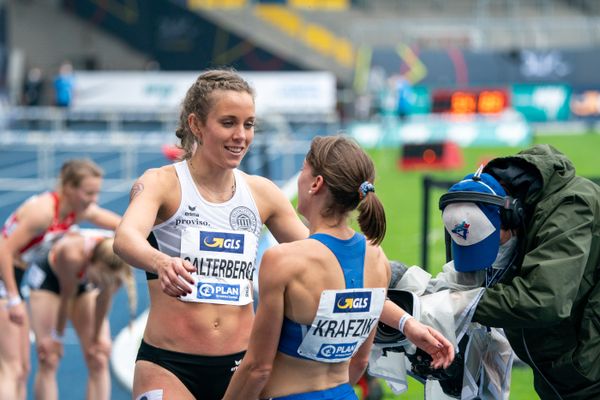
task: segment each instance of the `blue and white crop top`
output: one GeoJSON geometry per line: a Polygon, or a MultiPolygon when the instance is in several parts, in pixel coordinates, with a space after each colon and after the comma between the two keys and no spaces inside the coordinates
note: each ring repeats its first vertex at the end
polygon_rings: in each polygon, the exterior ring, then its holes
{"type": "Polygon", "coordinates": [[[364,288],[364,264],[366,248],[366,238],[356,232],[352,238],[344,240],[325,234],[314,234],[309,237],[317,240],[329,248],[336,257],[342,269],[345,280],[345,290],[326,290],[322,292],[316,316],[311,325],[303,325],[284,317],[278,350],[283,353],[295,357],[330,363],[344,362],[351,358],[376,326],[385,300],[385,288],[364,288]]]}

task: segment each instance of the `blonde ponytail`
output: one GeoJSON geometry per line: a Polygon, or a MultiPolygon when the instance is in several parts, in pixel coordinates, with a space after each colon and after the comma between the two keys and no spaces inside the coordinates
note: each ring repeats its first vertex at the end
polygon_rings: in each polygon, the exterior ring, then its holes
{"type": "Polygon", "coordinates": [[[114,239],[111,237],[107,237],[98,242],[93,251],[91,261],[93,263],[101,263],[107,266],[99,271],[101,276],[101,281],[109,286],[119,286],[124,283],[128,298],[130,318],[130,323],[136,315],[137,307],[137,295],[135,279],[133,272],[133,268],[113,252],[113,243],[114,239]]]}

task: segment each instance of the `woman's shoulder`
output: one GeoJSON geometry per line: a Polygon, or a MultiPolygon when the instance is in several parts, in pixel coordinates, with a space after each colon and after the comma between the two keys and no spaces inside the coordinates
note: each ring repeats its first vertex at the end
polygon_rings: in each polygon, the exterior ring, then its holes
{"type": "Polygon", "coordinates": [[[179,179],[175,168],[173,164],[160,167],[147,169],[137,180],[135,184],[139,184],[159,189],[162,191],[170,191],[175,186],[179,186],[179,179]]]}
{"type": "Polygon", "coordinates": [[[22,207],[38,208],[42,207],[47,208],[54,210],[55,204],[57,197],[57,192],[47,191],[32,196],[27,199],[22,203],[22,207]]]}
{"type": "Polygon", "coordinates": [[[298,255],[306,251],[307,245],[307,240],[299,240],[297,241],[276,244],[265,251],[265,256],[268,252],[272,257],[283,259],[289,257],[294,258],[298,255]]]}
{"type": "Polygon", "coordinates": [[[25,201],[17,210],[16,214],[18,219],[21,221],[28,220],[34,225],[40,225],[50,224],[54,217],[56,205],[54,195],[50,192],[45,192],[34,196],[25,201]]]}
{"type": "Polygon", "coordinates": [[[255,194],[256,192],[260,193],[266,191],[276,190],[279,191],[279,189],[275,183],[269,179],[263,176],[255,175],[248,174],[238,169],[240,175],[247,183],[255,194]]]}
{"type": "Polygon", "coordinates": [[[365,266],[369,272],[369,276],[373,279],[377,280],[379,282],[373,282],[376,286],[380,286],[380,283],[384,283],[384,279],[388,284],[392,273],[391,272],[389,261],[381,246],[371,244],[367,241],[366,252],[365,266]]]}
{"type": "Polygon", "coordinates": [[[165,165],[160,167],[150,168],[144,171],[144,172],[140,178],[149,179],[166,180],[173,179],[177,179],[177,173],[174,164],[165,165]]]}
{"type": "Polygon", "coordinates": [[[278,244],[267,250],[271,252],[272,256],[282,264],[288,265],[296,267],[301,271],[305,271],[307,266],[311,265],[315,266],[326,262],[328,255],[332,253],[321,245],[316,240],[304,239],[278,244]]]}
{"type": "Polygon", "coordinates": [[[314,249],[311,249],[311,243],[307,240],[299,240],[291,242],[278,244],[267,249],[263,255],[263,262],[271,264],[285,265],[290,267],[298,265],[306,265],[307,259],[312,255],[314,255],[314,249]]]}
{"type": "Polygon", "coordinates": [[[85,240],[83,234],[76,230],[68,232],[62,236],[54,243],[53,248],[72,248],[83,247],[85,240]]]}
{"type": "Polygon", "coordinates": [[[53,249],[59,258],[63,260],[68,260],[70,265],[73,263],[82,263],[84,260],[84,255],[85,239],[80,233],[70,232],[62,237],[53,245],[53,249]]]}

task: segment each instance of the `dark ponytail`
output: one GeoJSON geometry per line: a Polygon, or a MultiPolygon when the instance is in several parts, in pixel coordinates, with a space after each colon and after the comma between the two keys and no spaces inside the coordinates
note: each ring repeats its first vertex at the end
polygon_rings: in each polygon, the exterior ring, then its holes
{"type": "Polygon", "coordinates": [[[323,137],[318,136],[313,139],[310,149],[306,157],[306,161],[311,167],[315,176],[322,175],[332,196],[331,200],[322,213],[324,217],[338,216],[341,220],[350,212],[356,209],[359,211],[358,222],[361,230],[373,244],[378,245],[383,241],[386,230],[386,223],[385,212],[382,204],[376,195],[374,184],[375,172],[372,160],[355,141],[343,135],[336,135],[323,137]]]}

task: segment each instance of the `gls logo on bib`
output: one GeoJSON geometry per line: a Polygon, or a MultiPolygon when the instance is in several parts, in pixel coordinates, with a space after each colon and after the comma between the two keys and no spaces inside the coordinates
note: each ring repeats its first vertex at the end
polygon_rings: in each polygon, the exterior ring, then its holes
{"type": "Polygon", "coordinates": [[[371,296],[371,292],[352,292],[350,293],[340,293],[336,294],[334,307],[333,312],[336,313],[365,312],[369,312],[370,308],[371,296]]]}
{"type": "Polygon", "coordinates": [[[243,254],[244,250],[244,235],[242,234],[219,232],[210,232],[200,231],[200,250],[215,252],[222,252],[243,254]]]}

